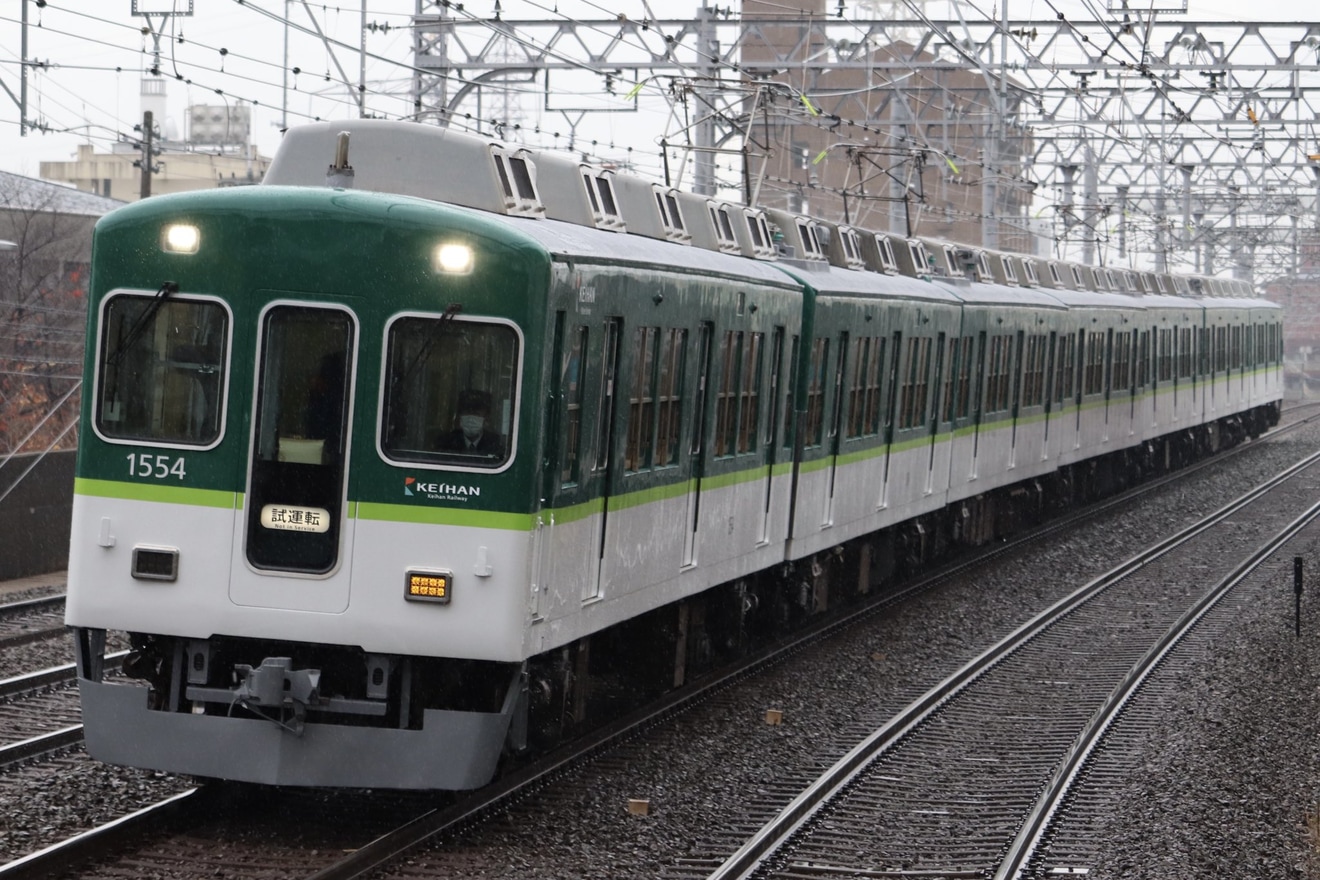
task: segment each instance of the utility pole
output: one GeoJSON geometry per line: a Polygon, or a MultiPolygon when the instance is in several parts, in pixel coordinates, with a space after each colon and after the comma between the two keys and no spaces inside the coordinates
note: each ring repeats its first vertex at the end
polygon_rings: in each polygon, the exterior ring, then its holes
{"type": "Polygon", "coordinates": [[[20,116],[20,136],[26,136],[28,127],[27,123],[28,97],[28,2],[24,0],[22,10],[21,51],[20,76],[20,100],[19,104],[20,116]]]}
{"type": "Polygon", "coordinates": [[[151,196],[151,177],[153,170],[153,115],[151,111],[144,111],[142,127],[142,158],[133,164],[140,166],[141,172],[140,199],[145,199],[151,196]]]}

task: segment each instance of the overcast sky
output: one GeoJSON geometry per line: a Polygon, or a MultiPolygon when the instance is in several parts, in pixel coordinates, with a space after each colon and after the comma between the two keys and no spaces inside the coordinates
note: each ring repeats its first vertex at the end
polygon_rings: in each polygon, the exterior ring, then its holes
{"type": "MultiPolygon", "coordinates": [[[[160,66],[167,79],[169,113],[165,123],[182,137],[187,105],[253,101],[253,138],[264,155],[276,149],[286,99],[289,123],[319,118],[356,118],[357,111],[342,86],[325,80],[344,76],[355,83],[360,75],[361,2],[345,0],[327,6],[280,0],[192,0],[193,15],[146,19],[132,15],[133,0],[51,0],[41,9],[34,0],[3,0],[0,13],[0,169],[37,176],[40,161],[72,159],[79,143],[90,143],[103,150],[141,121],[140,91],[143,74],[152,65],[154,41],[142,32],[148,21],[163,29],[160,66]],[[19,137],[21,12],[27,5],[27,58],[46,65],[28,74],[28,117],[51,127],[52,133],[31,132],[19,137]],[[287,100],[282,89],[286,8],[290,19],[288,67],[301,70],[288,78],[287,100]],[[318,29],[346,45],[329,52],[313,34],[318,29]]],[[[411,45],[406,27],[415,0],[366,0],[368,25],[366,79],[372,92],[368,109],[394,118],[404,114],[411,45]]],[[[504,18],[551,19],[572,15],[578,19],[647,18],[649,9],[667,17],[681,15],[680,5],[696,9],[698,0],[502,0],[504,18]]],[[[652,116],[593,119],[595,136],[652,150],[666,123],[662,112],[652,116]]],[[[1093,19],[1107,0],[1009,0],[1012,18],[1054,18],[1056,7],[1071,16],[1093,19]]],[[[1242,14],[1243,4],[1220,0],[1189,0],[1189,19],[1231,21],[1242,14]]],[[[1274,3],[1280,12],[1269,20],[1291,20],[1308,4],[1258,0],[1250,5],[1258,17],[1274,3]]],[[[138,0],[139,9],[187,9],[191,0],[138,0]]],[[[479,17],[493,17],[496,0],[467,0],[465,10],[479,17]]],[[[997,16],[993,0],[977,0],[964,11],[972,19],[978,10],[997,16]]],[[[928,7],[933,18],[947,16],[947,7],[933,1],[928,7]]],[[[855,0],[845,0],[848,16],[865,16],[855,0]]],[[[548,128],[566,125],[553,113],[540,121],[548,128]]],[[[1133,0],[1134,5],[1148,7],[1150,0],[1133,0]]],[[[832,13],[838,0],[827,0],[832,13]]]]}

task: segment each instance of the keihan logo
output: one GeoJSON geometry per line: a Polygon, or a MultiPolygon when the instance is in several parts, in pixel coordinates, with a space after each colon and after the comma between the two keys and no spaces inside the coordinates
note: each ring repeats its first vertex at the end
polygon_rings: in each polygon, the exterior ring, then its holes
{"type": "Polygon", "coordinates": [[[405,476],[403,489],[405,496],[413,497],[420,495],[435,500],[465,501],[468,497],[476,497],[480,495],[480,487],[436,482],[419,483],[416,477],[405,476]]]}

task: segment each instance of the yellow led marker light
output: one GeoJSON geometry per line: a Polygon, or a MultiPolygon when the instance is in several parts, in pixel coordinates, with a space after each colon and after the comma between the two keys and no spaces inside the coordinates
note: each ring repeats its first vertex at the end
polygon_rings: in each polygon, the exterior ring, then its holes
{"type": "Polygon", "coordinates": [[[452,572],[407,572],[405,598],[411,601],[421,601],[447,604],[451,599],[452,572]]]}

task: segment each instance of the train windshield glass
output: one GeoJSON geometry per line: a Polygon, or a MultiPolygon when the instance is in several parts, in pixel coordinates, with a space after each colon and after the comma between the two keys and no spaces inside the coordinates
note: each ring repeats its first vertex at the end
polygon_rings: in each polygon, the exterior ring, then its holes
{"type": "Polygon", "coordinates": [[[113,297],[106,304],[101,332],[98,396],[96,402],[96,425],[102,436],[133,441],[209,445],[217,441],[221,431],[229,319],[227,311],[219,302],[171,297],[125,294],[113,297]]]}
{"type": "Polygon", "coordinates": [[[385,455],[395,460],[461,467],[498,468],[511,457],[519,339],[508,325],[445,318],[408,316],[392,323],[388,337],[386,388],[381,443],[385,455]]]}

